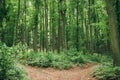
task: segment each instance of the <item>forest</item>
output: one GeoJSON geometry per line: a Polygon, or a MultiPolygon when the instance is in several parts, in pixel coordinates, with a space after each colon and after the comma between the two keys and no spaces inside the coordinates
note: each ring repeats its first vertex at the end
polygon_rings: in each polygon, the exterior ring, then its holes
{"type": "Polygon", "coordinates": [[[0,80],[120,80],[120,8],[120,0],[0,0],[0,80]]]}

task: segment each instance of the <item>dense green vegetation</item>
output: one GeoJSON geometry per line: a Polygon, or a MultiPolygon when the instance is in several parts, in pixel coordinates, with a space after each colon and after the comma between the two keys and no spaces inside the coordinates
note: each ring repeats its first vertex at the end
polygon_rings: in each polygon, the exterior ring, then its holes
{"type": "Polygon", "coordinates": [[[97,54],[96,53],[92,55],[90,54],[83,54],[83,52],[78,52],[74,50],[69,52],[59,54],[51,52],[47,53],[42,52],[38,53],[32,52],[22,54],[24,55],[19,56],[19,58],[22,63],[34,66],[45,67],[51,67],[61,69],[67,69],[71,68],[71,67],[76,65],[77,66],[81,66],[88,63],[94,63],[94,64],[98,63],[107,62],[109,60],[111,63],[112,61],[113,60],[109,57],[105,56],[101,56],[97,54]]]}
{"type": "Polygon", "coordinates": [[[119,80],[120,78],[120,67],[113,67],[113,65],[109,63],[110,64],[99,65],[101,66],[99,66],[95,69],[94,70],[92,73],[92,75],[98,79],[103,80],[119,80]]]}
{"type": "Polygon", "coordinates": [[[120,36],[120,9],[119,11],[120,4],[120,0],[0,0],[0,80],[26,80],[24,70],[22,69],[20,64],[42,67],[51,67],[59,69],[68,69],[74,66],[82,66],[87,63],[91,64],[95,63],[101,65],[93,72],[93,76],[99,79],[104,80],[120,80],[120,40],[119,42],[120,36]]]}
{"type": "Polygon", "coordinates": [[[27,80],[26,74],[23,70],[23,68],[16,62],[15,55],[15,51],[17,51],[13,48],[10,48],[5,45],[1,45],[0,43],[0,80],[27,80]]]}

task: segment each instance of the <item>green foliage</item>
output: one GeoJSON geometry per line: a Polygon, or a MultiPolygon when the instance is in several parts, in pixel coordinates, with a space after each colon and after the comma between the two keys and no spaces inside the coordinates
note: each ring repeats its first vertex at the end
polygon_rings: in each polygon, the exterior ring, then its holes
{"type": "Polygon", "coordinates": [[[92,75],[98,79],[103,80],[120,80],[120,67],[114,67],[110,64],[108,65],[103,65],[99,66],[94,70],[92,74],[94,74],[92,75]]]}
{"type": "Polygon", "coordinates": [[[64,54],[61,54],[61,55],[54,53],[56,54],[50,53],[43,53],[45,52],[40,53],[30,52],[31,53],[27,53],[23,54],[23,58],[22,56],[23,61],[21,62],[25,62],[26,59],[27,62],[26,63],[33,66],[46,67],[52,67],[60,69],[67,69],[71,67],[72,66],[70,62],[66,59],[64,54]]]}
{"type": "Polygon", "coordinates": [[[61,53],[59,56],[59,54],[55,54],[55,56],[53,53],[54,57],[53,55],[52,67],[60,69],[68,69],[72,67],[72,62],[70,62],[65,54],[61,53]]]}
{"type": "Polygon", "coordinates": [[[55,52],[54,53],[52,52],[44,53],[46,52],[33,52],[35,51],[28,52],[21,54],[19,58],[22,63],[27,64],[34,66],[45,67],[51,67],[61,69],[68,69],[72,67],[74,65],[78,65],[78,66],[82,64],[97,62],[98,63],[107,62],[107,58],[108,60],[109,58],[105,56],[99,56],[96,52],[95,54],[91,54],[87,53],[88,54],[83,54],[83,52],[77,52],[77,51],[73,49],[74,50],[72,50],[69,52],[63,52],[62,54],[62,52],[59,54],[55,52]]]}
{"type": "Polygon", "coordinates": [[[32,55],[32,58],[31,56],[27,58],[30,58],[27,60],[31,60],[27,63],[34,66],[46,67],[49,67],[51,62],[51,57],[48,56],[50,55],[47,55],[43,53],[44,54],[33,53],[31,53],[35,55],[32,55]],[[37,55],[34,54],[39,54],[37,55]]]}
{"type": "Polygon", "coordinates": [[[22,68],[19,67],[21,66],[18,66],[15,60],[15,55],[13,53],[13,49],[8,47],[5,45],[0,45],[0,80],[24,80],[24,77],[25,75],[22,69],[22,68]]]}
{"type": "Polygon", "coordinates": [[[72,51],[71,49],[71,51],[67,53],[68,59],[75,64],[81,64],[85,63],[84,57],[85,57],[82,52],[77,52],[77,51],[73,49],[72,51]]]}

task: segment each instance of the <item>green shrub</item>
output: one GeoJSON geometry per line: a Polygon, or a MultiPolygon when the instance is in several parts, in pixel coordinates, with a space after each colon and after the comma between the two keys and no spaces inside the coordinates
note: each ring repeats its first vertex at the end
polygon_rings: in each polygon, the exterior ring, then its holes
{"type": "Polygon", "coordinates": [[[53,68],[62,69],[60,70],[64,69],[68,69],[72,67],[72,64],[70,62],[64,61],[60,61],[58,62],[54,61],[52,62],[52,66],[53,68]]]}
{"type": "Polygon", "coordinates": [[[92,62],[101,62],[102,56],[100,56],[97,54],[86,54],[86,58],[90,61],[89,62],[91,61],[92,62]]]}
{"type": "Polygon", "coordinates": [[[58,55],[60,54],[55,54],[53,57],[52,65],[51,66],[55,68],[62,69],[68,69],[72,67],[72,64],[67,58],[64,54],[58,55]]]}
{"type": "Polygon", "coordinates": [[[12,51],[13,51],[12,48],[10,48],[5,45],[0,45],[0,80],[25,80],[23,79],[24,77],[23,70],[18,66],[17,65],[15,62],[15,56],[12,51]]]}
{"type": "Polygon", "coordinates": [[[85,63],[84,59],[80,54],[79,56],[75,56],[71,57],[71,61],[76,64],[80,64],[85,63]]]}
{"type": "Polygon", "coordinates": [[[85,57],[83,53],[84,52],[78,52],[74,51],[76,52],[70,52],[66,54],[67,57],[66,58],[70,61],[75,64],[81,64],[85,63],[85,59],[84,61],[85,57]]]}
{"type": "Polygon", "coordinates": [[[114,67],[111,65],[100,65],[102,66],[98,66],[92,73],[92,75],[98,79],[103,80],[120,80],[120,67],[114,67]]]}
{"type": "MultiPolygon", "coordinates": [[[[26,58],[27,62],[27,64],[34,66],[45,67],[51,67],[61,69],[67,69],[71,67],[72,66],[70,61],[66,58],[66,55],[62,54],[50,53],[52,52],[48,53],[43,53],[45,52],[40,53],[30,52],[31,53],[26,53],[28,54],[26,58]]],[[[25,56],[24,57],[25,59],[25,56]]]]}
{"type": "Polygon", "coordinates": [[[88,53],[90,54],[83,54],[82,50],[81,52],[77,52],[77,51],[73,49],[73,50],[67,52],[66,50],[66,52],[62,52],[59,54],[55,52],[54,53],[52,52],[44,53],[46,52],[33,52],[35,51],[27,52],[22,54],[21,57],[20,62],[22,59],[22,64],[23,62],[33,66],[46,67],[52,67],[60,69],[67,69],[71,67],[73,66],[71,65],[79,65],[83,64],[81,65],[88,63],[93,62],[91,63],[95,62],[99,63],[103,62],[107,62],[107,60],[108,58],[104,56],[99,56],[97,53],[93,54],[88,53]]]}
{"type": "Polygon", "coordinates": [[[49,67],[51,64],[51,60],[52,62],[51,57],[53,57],[48,54],[42,53],[40,53],[42,54],[38,53],[31,52],[28,56],[27,59],[28,64],[34,66],[45,67],[49,67]]]}

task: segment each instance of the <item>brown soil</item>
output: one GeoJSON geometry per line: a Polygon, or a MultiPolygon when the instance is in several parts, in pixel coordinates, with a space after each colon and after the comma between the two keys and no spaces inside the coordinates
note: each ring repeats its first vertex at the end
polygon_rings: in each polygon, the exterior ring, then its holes
{"type": "Polygon", "coordinates": [[[25,70],[27,71],[28,75],[28,76],[30,79],[31,80],[97,80],[95,79],[90,76],[90,71],[91,73],[92,69],[96,67],[96,65],[87,65],[87,66],[83,68],[79,67],[75,67],[71,69],[67,70],[59,70],[51,68],[42,68],[27,66],[25,66],[25,70]]]}

